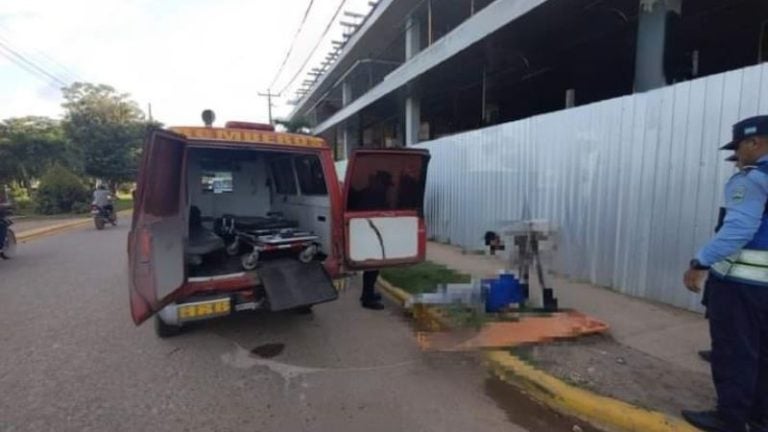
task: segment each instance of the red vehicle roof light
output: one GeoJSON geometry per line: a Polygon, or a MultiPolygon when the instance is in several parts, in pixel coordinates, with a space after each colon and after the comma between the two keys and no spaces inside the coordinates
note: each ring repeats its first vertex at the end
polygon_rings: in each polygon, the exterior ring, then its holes
{"type": "Polygon", "coordinates": [[[251,122],[233,121],[228,121],[225,125],[226,128],[241,129],[255,130],[264,131],[270,131],[274,132],[275,129],[273,125],[268,124],[251,122]]]}

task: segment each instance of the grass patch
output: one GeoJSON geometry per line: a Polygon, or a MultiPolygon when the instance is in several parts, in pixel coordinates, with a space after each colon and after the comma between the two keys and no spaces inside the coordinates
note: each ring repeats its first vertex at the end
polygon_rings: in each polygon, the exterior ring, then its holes
{"type": "Polygon", "coordinates": [[[413,266],[385,269],[381,271],[381,276],[389,282],[411,294],[417,294],[431,292],[436,292],[437,285],[448,283],[467,283],[471,281],[471,277],[465,274],[459,273],[444,266],[427,261],[413,266]]]}
{"type": "Polygon", "coordinates": [[[130,210],[133,209],[133,199],[131,198],[119,198],[119,199],[115,201],[114,206],[116,211],[130,210]]]}
{"type": "Polygon", "coordinates": [[[443,314],[449,322],[451,327],[464,329],[469,328],[476,330],[480,330],[490,319],[488,315],[482,310],[467,307],[466,305],[458,304],[452,304],[441,308],[443,310],[443,314]]]}

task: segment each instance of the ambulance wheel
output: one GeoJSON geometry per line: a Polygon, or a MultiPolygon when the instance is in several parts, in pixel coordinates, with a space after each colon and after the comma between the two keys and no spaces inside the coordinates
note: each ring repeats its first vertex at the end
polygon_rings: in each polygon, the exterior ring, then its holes
{"type": "Polygon", "coordinates": [[[246,270],[250,271],[256,269],[258,265],[259,255],[259,251],[254,251],[251,253],[243,256],[241,260],[242,267],[246,270]]]}
{"type": "Polygon", "coordinates": [[[155,315],[155,327],[154,325],[156,335],[160,338],[168,338],[179,335],[182,331],[182,327],[177,325],[171,325],[167,324],[159,317],[155,315]]]}

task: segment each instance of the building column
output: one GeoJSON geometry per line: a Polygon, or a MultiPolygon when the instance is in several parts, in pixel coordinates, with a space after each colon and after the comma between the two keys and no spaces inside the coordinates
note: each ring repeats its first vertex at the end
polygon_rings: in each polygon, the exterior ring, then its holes
{"type": "Polygon", "coordinates": [[[353,116],[339,126],[338,142],[339,146],[338,156],[342,160],[348,159],[350,154],[355,149],[362,147],[362,141],[360,128],[360,124],[358,116],[353,116]]]}
{"type": "Polygon", "coordinates": [[[345,79],[341,84],[342,96],[342,106],[344,107],[348,105],[348,104],[352,102],[352,87],[349,81],[345,79]]]}
{"type": "Polygon", "coordinates": [[[409,95],[405,101],[405,146],[412,146],[417,144],[419,140],[419,134],[421,121],[420,108],[420,97],[413,95],[409,95]]]}
{"type": "Polygon", "coordinates": [[[680,15],[682,0],[640,0],[638,31],[637,39],[634,88],[636,92],[642,92],[665,86],[667,82],[664,69],[665,48],[667,44],[667,26],[669,13],[680,15]]]}
{"type": "Polygon", "coordinates": [[[415,16],[411,15],[406,21],[405,38],[405,61],[409,60],[421,51],[421,25],[419,20],[415,16]]]}

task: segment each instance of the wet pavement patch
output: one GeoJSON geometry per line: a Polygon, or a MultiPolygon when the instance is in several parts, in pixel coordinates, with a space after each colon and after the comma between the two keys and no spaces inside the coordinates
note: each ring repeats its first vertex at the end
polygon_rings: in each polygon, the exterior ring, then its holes
{"type": "Polygon", "coordinates": [[[251,350],[251,353],[262,358],[273,358],[279,355],[283,352],[285,348],[285,344],[279,343],[266,343],[268,344],[263,344],[256,347],[251,350]]]}
{"type": "Polygon", "coordinates": [[[513,386],[504,382],[496,377],[486,378],[485,387],[485,392],[499,407],[505,411],[511,422],[531,431],[572,432],[570,431],[600,432],[600,430],[580,420],[559,413],[531,399],[513,386]]]}

